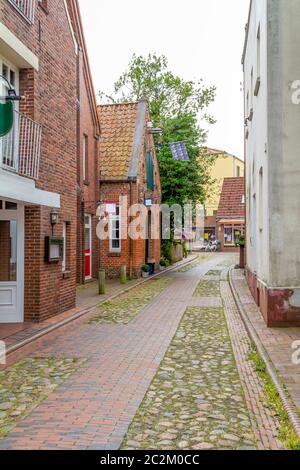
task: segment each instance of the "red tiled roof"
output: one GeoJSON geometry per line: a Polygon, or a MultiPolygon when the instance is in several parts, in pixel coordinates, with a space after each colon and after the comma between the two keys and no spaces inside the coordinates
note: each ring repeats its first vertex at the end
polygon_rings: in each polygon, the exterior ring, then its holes
{"type": "Polygon", "coordinates": [[[218,219],[223,218],[245,218],[245,177],[237,177],[235,178],[225,178],[224,181],[220,201],[217,216],[218,219]]]}
{"type": "Polygon", "coordinates": [[[127,179],[132,153],[135,133],[137,120],[138,106],[138,102],[134,103],[126,103],[107,105],[102,105],[98,106],[98,111],[101,128],[100,154],[99,162],[101,174],[101,178],[106,179],[127,179]]]}

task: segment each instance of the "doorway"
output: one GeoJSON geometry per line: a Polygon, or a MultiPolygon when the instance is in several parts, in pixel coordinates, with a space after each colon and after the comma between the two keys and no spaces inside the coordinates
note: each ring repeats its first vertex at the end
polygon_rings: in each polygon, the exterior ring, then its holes
{"type": "Polygon", "coordinates": [[[24,320],[24,206],[10,201],[0,200],[0,323],[22,323],[24,320]]]}
{"type": "Polygon", "coordinates": [[[88,280],[92,278],[92,216],[86,213],[85,218],[85,279],[88,280]]]}

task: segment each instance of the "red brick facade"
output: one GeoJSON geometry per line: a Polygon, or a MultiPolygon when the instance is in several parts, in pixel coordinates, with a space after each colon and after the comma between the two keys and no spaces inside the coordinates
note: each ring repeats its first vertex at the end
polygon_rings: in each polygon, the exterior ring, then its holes
{"type": "MultiPolygon", "coordinates": [[[[124,216],[127,220],[127,228],[134,219],[128,215],[129,206],[136,204],[143,204],[147,198],[154,204],[160,205],[161,199],[161,190],[158,163],[156,157],[153,136],[147,132],[147,123],[151,119],[147,108],[143,116],[143,132],[136,144],[138,148],[138,161],[135,175],[130,178],[128,176],[128,166],[130,167],[130,155],[123,154],[122,157],[128,161],[124,168],[124,173],[113,177],[109,177],[110,168],[114,166],[114,154],[109,153],[111,148],[118,156],[118,145],[123,151],[128,142],[130,151],[134,143],[134,132],[129,132],[121,125],[116,133],[117,126],[114,114],[115,110],[108,111],[103,119],[100,109],[100,123],[103,133],[103,137],[100,143],[100,169],[105,171],[105,177],[100,178],[100,200],[106,203],[119,203],[120,196],[127,196],[127,215],[121,214],[121,225],[124,226],[124,216]],[[154,187],[153,191],[147,188],[146,164],[146,152],[152,150],[153,162],[154,187]],[[111,134],[105,128],[111,120],[113,129],[111,134]]],[[[121,248],[120,253],[111,253],[109,247],[109,240],[100,241],[100,256],[101,268],[105,268],[108,277],[119,277],[121,265],[126,265],[129,276],[140,276],[142,266],[146,263],[153,263],[158,267],[160,259],[160,239],[149,239],[149,257],[146,256],[146,239],[132,240],[128,237],[121,240],[121,248]]],[[[138,124],[138,104],[135,109],[134,104],[115,105],[120,108],[120,112],[124,113],[125,107],[132,107],[131,116],[134,130],[138,124]]],[[[156,224],[160,228],[160,214],[153,214],[156,224]]],[[[126,124],[126,120],[120,122],[126,124]]]]}
{"type": "MultiPolygon", "coordinates": [[[[76,203],[79,193],[85,204],[84,211],[95,212],[96,188],[95,178],[91,177],[89,186],[84,187],[80,177],[81,171],[79,167],[81,157],[79,148],[82,132],[89,135],[89,167],[91,176],[97,174],[95,128],[95,124],[90,117],[88,93],[85,83],[86,71],[84,72],[82,47],[77,55],[76,36],[70,23],[71,11],[67,12],[64,0],[47,0],[47,10],[35,1],[35,24],[29,24],[7,0],[0,0],[0,20],[20,41],[38,57],[39,63],[38,71],[32,68],[20,69],[20,94],[26,96],[26,101],[20,103],[20,111],[42,125],[43,130],[39,177],[36,183],[36,188],[60,194],[59,224],[54,227],[54,236],[63,236],[63,223],[67,228],[67,250],[66,271],[62,272],[62,263],[49,264],[45,262],[45,237],[52,235],[50,220],[51,207],[39,206],[25,206],[25,321],[41,321],[60,313],[75,306],[76,288],[76,278],[82,280],[80,264],[76,263],[78,219],[78,203],[76,203]],[[78,108],[82,114],[78,118],[78,108]]],[[[69,9],[72,4],[77,12],[77,1],[69,1],[69,9]]],[[[77,40],[80,46],[79,35],[77,40]]]]}

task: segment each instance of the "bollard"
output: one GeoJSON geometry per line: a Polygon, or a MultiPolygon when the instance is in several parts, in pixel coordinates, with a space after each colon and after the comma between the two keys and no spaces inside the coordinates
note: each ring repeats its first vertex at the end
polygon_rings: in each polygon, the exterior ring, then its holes
{"type": "Polygon", "coordinates": [[[126,284],[127,282],[127,267],[126,265],[122,265],[120,271],[120,283],[122,284],[126,284]]]}
{"type": "Polygon", "coordinates": [[[100,271],[99,269],[98,287],[98,291],[99,295],[105,295],[106,293],[106,274],[104,269],[101,269],[100,271]]]}

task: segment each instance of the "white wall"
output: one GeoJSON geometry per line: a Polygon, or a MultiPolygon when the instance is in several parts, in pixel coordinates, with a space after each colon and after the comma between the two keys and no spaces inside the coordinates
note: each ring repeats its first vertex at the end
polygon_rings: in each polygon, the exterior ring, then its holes
{"type": "Polygon", "coordinates": [[[268,75],[267,66],[267,0],[253,0],[251,5],[248,35],[244,63],[245,119],[249,117],[250,109],[253,108],[253,116],[252,121],[247,121],[248,137],[245,142],[247,201],[247,259],[248,265],[252,272],[256,273],[260,280],[268,283],[269,273],[269,230],[268,207],[268,151],[267,86],[268,75]],[[254,97],[254,89],[259,75],[261,82],[258,95],[254,97]],[[258,56],[257,37],[260,28],[260,53],[258,56]],[[262,184],[260,184],[260,172],[262,172],[262,184]],[[253,69],[253,80],[250,78],[253,69]]]}

